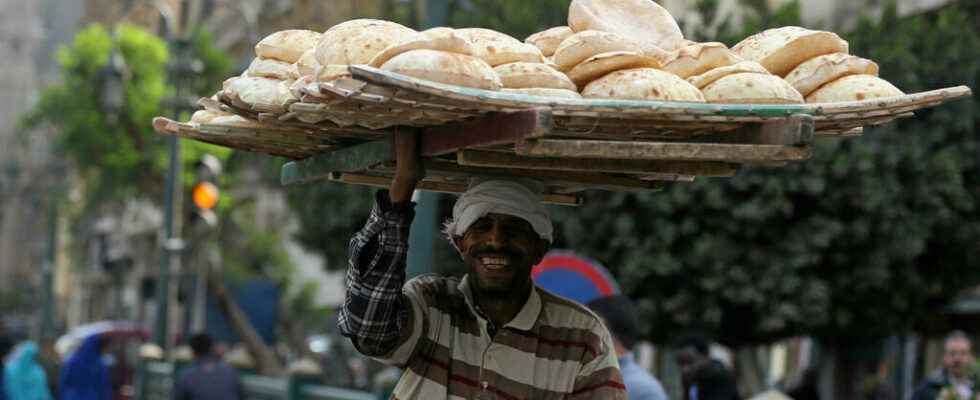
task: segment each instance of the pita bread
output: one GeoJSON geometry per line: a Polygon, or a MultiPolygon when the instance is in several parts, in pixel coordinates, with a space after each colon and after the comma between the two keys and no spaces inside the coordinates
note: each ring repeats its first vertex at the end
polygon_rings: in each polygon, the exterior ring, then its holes
{"type": "Polygon", "coordinates": [[[503,92],[526,95],[548,97],[557,97],[575,99],[581,99],[582,97],[578,92],[564,89],[544,88],[505,88],[501,90],[503,92]]]}
{"type": "Polygon", "coordinates": [[[267,78],[255,77],[241,77],[230,80],[224,90],[226,95],[236,98],[245,103],[252,106],[265,106],[284,107],[291,101],[295,99],[289,89],[292,82],[267,78]]]}
{"type": "Polygon", "coordinates": [[[878,65],[872,61],[844,53],[834,53],[816,57],[801,64],[786,76],[785,80],[800,92],[803,96],[807,96],[820,87],[841,77],[849,75],[878,75],[878,65]]]}
{"type": "Polygon", "coordinates": [[[367,64],[379,53],[391,45],[420,35],[416,31],[393,22],[376,20],[357,20],[362,22],[343,27],[344,23],[334,27],[323,34],[317,46],[315,55],[318,63],[322,65],[341,64],[367,64]]]}
{"type": "Polygon", "coordinates": [[[263,77],[282,80],[293,80],[297,78],[299,74],[294,64],[274,59],[268,59],[257,57],[251,63],[247,70],[248,76],[255,77],[263,77]]]}
{"type": "Polygon", "coordinates": [[[489,90],[499,90],[502,86],[500,79],[489,64],[477,57],[434,50],[420,49],[400,54],[382,65],[381,69],[421,79],[447,84],[489,90]]]}
{"type": "Polygon", "coordinates": [[[304,76],[295,80],[290,86],[290,91],[293,97],[302,100],[306,93],[302,93],[304,89],[309,90],[314,88],[312,86],[315,82],[315,76],[304,76]]]}
{"type": "Polygon", "coordinates": [[[494,68],[502,83],[504,88],[550,88],[577,91],[576,85],[564,74],[542,63],[537,63],[518,62],[498,66],[494,68]]]}
{"type": "Polygon", "coordinates": [[[751,73],[736,73],[721,78],[706,87],[702,91],[708,103],[762,104],[803,104],[803,97],[785,81],[777,76],[769,74],[751,73]]]}
{"type": "Polygon", "coordinates": [[[806,103],[824,103],[837,102],[858,101],[904,95],[904,93],[887,81],[878,77],[871,75],[850,75],[838,79],[821,87],[806,97],[806,103]]]}
{"type": "Polygon", "coordinates": [[[266,37],[256,44],[254,49],[257,56],[264,58],[268,58],[275,59],[289,63],[294,63],[309,49],[316,47],[321,37],[320,33],[307,30],[284,30],[272,34],[266,37]]]}
{"type": "Polygon", "coordinates": [[[219,116],[212,119],[205,124],[220,125],[229,125],[239,127],[244,127],[249,128],[258,127],[261,125],[257,122],[237,115],[227,115],[225,116],[219,116]]]}
{"type": "Polygon", "coordinates": [[[316,68],[320,66],[315,57],[315,47],[306,51],[294,64],[299,76],[315,76],[316,68]]]}
{"type": "Polygon", "coordinates": [[[544,56],[548,57],[552,56],[562,41],[563,41],[575,33],[568,26],[559,26],[540,32],[533,34],[525,39],[525,43],[533,45],[539,48],[544,56]]]}
{"type": "Polygon", "coordinates": [[[379,53],[370,61],[369,65],[376,68],[379,67],[392,58],[407,51],[422,49],[436,50],[467,55],[475,55],[474,46],[467,40],[461,36],[456,34],[454,30],[446,28],[438,28],[438,30],[431,30],[426,34],[416,35],[409,37],[404,40],[390,46],[379,53]]]}
{"type": "Polygon", "coordinates": [[[568,23],[573,31],[578,32],[593,30],[616,33],[627,38],[643,43],[648,43],[668,51],[674,50],[682,46],[683,35],[676,21],[666,9],[651,0],[573,0],[569,8],[568,23]]]}
{"type": "Polygon", "coordinates": [[[352,78],[348,65],[338,65],[333,65],[318,66],[315,75],[315,82],[331,82],[343,78],[352,78]]]}
{"type": "Polygon", "coordinates": [[[216,111],[206,109],[202,110],[195,111],[190,120],[190,123],[205,124],[210,123],[216,118],[224,116],[228,116],[235,115],[226,112],[216,111]]]}
{"type": "Polygon", "coordinates": [[[672,53],[673,58],[664,64],[662,70],[673,73],[684,79],[701,74],[712,69],[731,65],[743,60],[722,43],[716,42],[711,42],[707,43],[699,43],[681,48],[672,53]]]}
{"type": "Polygon", "coordinates": [[[456,29],[457,34],[470,41],[473,46],[474,55],[482,59],[492,66],[496,66],[509,63],[522,62],[540,63],[544,61],[544,57],[537,47],[519,41],[505,34],[487,29],[477,28],[456,29]]]}
{"type": "Polygon", "coordinates": [[[611,32],[589,31],[583,31],[572,35],[560,44],[553,56],[554,61],[562,71],[567,71],[591,57],[604,53],[620,51],[636,52],[660,60],[668,59],[669,53],[652,45],[641,43],[611,32]]]}
{"type": "Polygon", "coordinates": [[[442,37],[450,33],[455,33],[455,29],[448,27],[434,27],[421,32],[421,34],[427,37],[433,38],[437,38],[442,37]]]}
{"type": "Polygon", "coordinates": [[[757,61],[770,72],[781,77],[786,75],[803,62],[821,55],[840,52],[848,53],[848,43],[832,32],[811,30],[794,26],[785,27],[770,29],[749,37],[734,46],[732,50],[744,60],[757,61]]]}
{"type": "Polygon", "coordinates": [[[732,65],[723,67],[715,68],[699,75],[688,78],[687,81],[699,89],[702,89],[721,78],[730,75],[738,73],[756,73],[769,75],[768,71],[758,63],[753,61],[743,61],[732,65]]]}
{"type": "Polygon", "coordinates": [[[660,62],[656,59],[642,55],[636,52],[622,51],[617,51],[598,54],[584,61],[570,70],[567,74],[570,79],[578,86],[583,87],[589,83],[607,74],[618,70],[640,68],[655,68],[659,69],[661,66],[660,62]]]}
{"type": "Polygon", "coordinates": [[[639,68],[616,71],[609,74],[588,84],[582,92],[583,97],[590,98],[609,98],[643,100],[682,101],[687,102],[705,102],[704,96],[692,85],[673,74],[650,68],[639,68]]]}

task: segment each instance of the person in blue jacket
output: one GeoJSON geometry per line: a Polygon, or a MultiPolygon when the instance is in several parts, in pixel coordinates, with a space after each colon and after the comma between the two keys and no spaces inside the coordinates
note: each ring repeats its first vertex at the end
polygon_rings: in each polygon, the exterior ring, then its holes
{"type": "Polygon", "coordinates": [[[60,400],[112,400],[112,386],[109,368],[104,364],[102,352],[106,340],[98,335],[92,335],[85,339],[82,345],[70,357],[62,371],[59,387],[61,392],[60,400]]]}
{"type": "Polygon", "coordinates": [[[51,400],[52,396],[48,389],[46,374],[44,370],[37,362],[38,346],[32,342],[26,342],[19,346],[3,369],[4,383],[4,391],[8,400],[51,400]]]}

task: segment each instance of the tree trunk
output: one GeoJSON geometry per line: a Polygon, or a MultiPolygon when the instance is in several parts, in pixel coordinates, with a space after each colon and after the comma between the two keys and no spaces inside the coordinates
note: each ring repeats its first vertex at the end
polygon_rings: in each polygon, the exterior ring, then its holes
{"type": "Polygon", "coordinates": [[[219,307],[243,342],[256,363],[256,370],[259,374],[275,376],[281,375],[284,369],[282,364],[270,347],[265,344],[235,300],[228,294],[224,285],[219,279],[209,276],[208,283],[209,290],[216,296],[219,307]]]}

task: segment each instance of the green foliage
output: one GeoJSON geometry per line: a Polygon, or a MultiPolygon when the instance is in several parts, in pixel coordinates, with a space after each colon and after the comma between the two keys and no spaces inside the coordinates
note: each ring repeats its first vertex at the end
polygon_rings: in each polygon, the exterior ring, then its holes
{"type": "MultiPolygon", "coordinates": [[[[702,328],[729,344],[764,341],[792,334],[810,333],[829,338],[868,337],[921,326],[926,319],[960,290],[980,283],[980,271],[976,257],[980,235],[978,220],[977,103],[970,99],[917,113],[917,117],[878,129],[868,129],[862,139],[821,140],[813,160],[781,169],[745,169],[735,178],[674,185],[661,194],[594,194],[582,208],[557,210],[562,244],[600,259],[616,274],[625,290],[639,302],[650,338],[663,342],[683,329],[702,328]]],[[[865,20],[845,38],[851,42],[853,53],[874,59],[882,66],[882,76],[909,92],[963,84],[975,87],[978,78],[980,39],[976,30],[965,29],[978,15],[953,5],[936,14],[899,19],[891,11],[879,22],[865,20]]]]}
{"type": "MultiPolygon", "coordinates": [[[[56,128],[58,151],[71,159],[86,179],[91,197],[86,201],[91,205],[124,198],[139,193],[153,199],[162,198],[163,176],[168,164],[165,138],[155,133],[150,124],[151,118],[166,113],[161,108],[161,100],[174,92],[168,84],[167,67],[170,54],[163,40],[134,26],[120,24],[113,33],[100,25],[92,25],[79,32],[71,43],[59,49],[57,59],[62,68],[61,82],[44,90],[37,105],[21,120],[24,130],[44,125],[56,128]],[[115,118],[105,115],[98,99],[103,98],[105,69],[112,53],[117,51],[126,64],[123,82],[125,103],[115,118]]],[[[211,93],[230,71],[230,61],[224,53],[210,45],[211,40],[204,31],[195,36],[195,57],[202,61],[204,68],[200,75],[190,81],[192,91],[199,93],[211,93]]],[[[231,151],[215,146],[187,142],[183,144],[185,169],[184,183],[190,184],[193,171],[190,167],[205,151],[225,158],[231,151]]]]}
{"type": "Polygon", "coordinates": [[[495,0],[470,0],[465,2],[461,1],[454,1],[450,3],[449,25],[457,28],[472,27],[490,28],[510,35],[521,40],[532,34],[552,27],[567,25],[567,18],[570,0],[503,1],[495,0]]]}
{"type": "Polygon", "coordinates": [[[370,211],[373,200],[373,190],[366,188],[349,185],[325,183],[288,187],[287,192],[291,209],[298,214],[302,226],[294,238],[305,247],[323,256],[328,269],[346,269],[346,257],[347,244],[352,235],[364,224],[370,211]]]}

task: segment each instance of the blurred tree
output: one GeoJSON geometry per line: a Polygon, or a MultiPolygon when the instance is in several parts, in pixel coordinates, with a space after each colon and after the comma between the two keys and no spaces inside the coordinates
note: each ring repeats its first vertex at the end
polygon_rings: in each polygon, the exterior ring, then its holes
{"type": "MultiPolygon", "coordinates": [[[[24,131],[44,124],[58,130],[56,148],[76,165],[86,186],[85,209],[93,209],[105,203],[140,195],[155,202],[162,198],[163,175],[166,168],[167,156],[164,138],[154,132],[149,122],[154,117],[165,113],[160,101],[174,91],[167,81],[168,50],[165,41],[132,25],[119,25],[112,33],[100,25],[92,25],[79,32],[71,43],[59,49],[57,58],[62,67],[61,82],[44,89],[36,106],[21,120],[24,131]],[[124,103],[116,115],[108,115],[96,100],[112,94],[103,93],[108,87],[100,84],[104,78],[100,75],[115,51],[121,55],[129,75],[123,81],[124,103]]],[[[194,38],[195,57],[203,62],[203,71],[190,83],[196,93],[212,93],[229,73],[231,63],[221,51],[211,46],[210,36],[205,31],[198,31],[194,38]]],[[[182,141],[185,172],[193,175],[191,165],[206,151],[226,159],[231,150],[198,142],[182,141]]]]}
{"type": "MultiPolygon", "coordinates": [[[[831,339],[870,337],[918,327],[959,291],[980,282],[977,254],[980,229],[978,217],[977,104],[972,99],[916,113],[918,117],[867,131],[862,138],[843,140],[821,139],[813,160],[779,169],[747,168],[734,178],[673,185],[660,194],[593,193],[582,208],[556,210],[561,244],[601,259],[619,278],[626,291],[639,301],[650,338],[663,342],[679,331],[692,328],[706,329],[722,342],[734,345],[765,341],[794,334],[808,333],[831,339]]],[[[908,93],[962,84],[974,87],[978,79],[980,42],[977,30],[963,29],[975,22],[977,8],[963,2],[926,15],[898,19],[893,5],[880,21],[863,20],[853,32],[844,34],[854,53],[878,61],[883,76],[908,93]]],[[[790,23],[794,12],[779,10],[768,17],[781,25],[790,23]]],[[[719,32],[718,37],[744,37],[746,33],[719,32]]]]}

